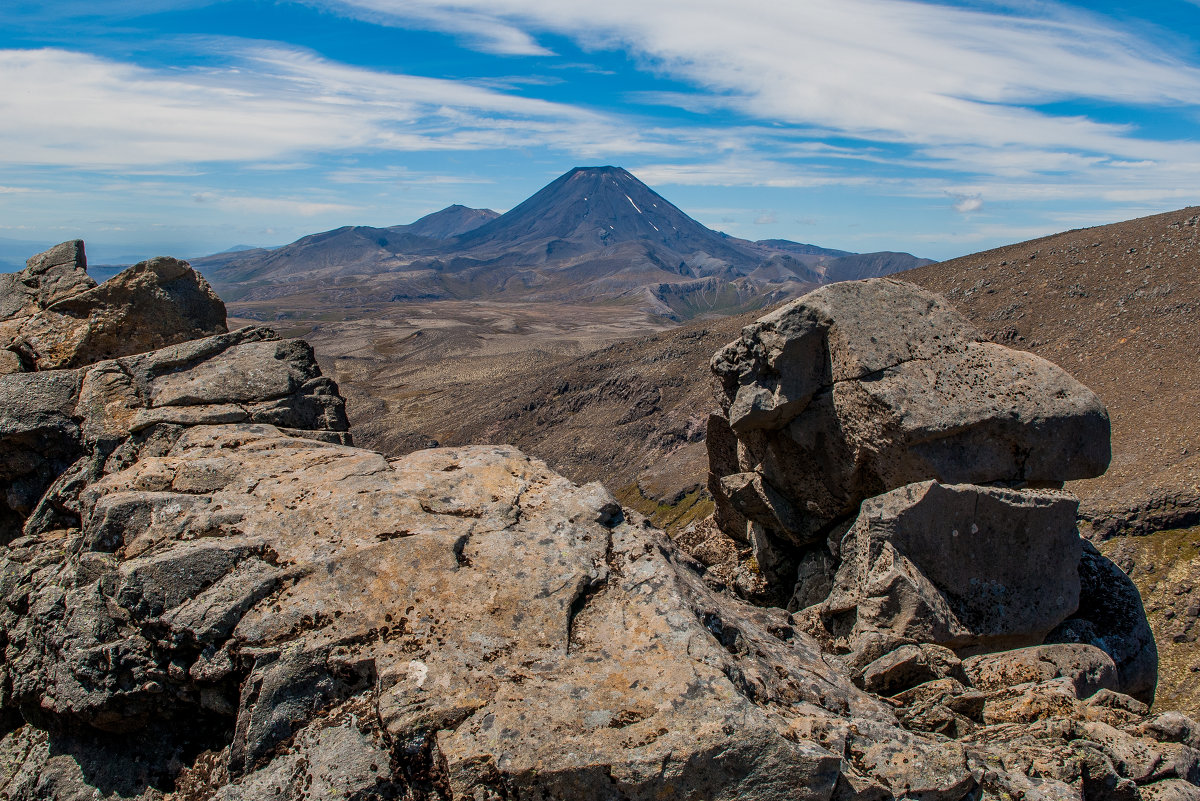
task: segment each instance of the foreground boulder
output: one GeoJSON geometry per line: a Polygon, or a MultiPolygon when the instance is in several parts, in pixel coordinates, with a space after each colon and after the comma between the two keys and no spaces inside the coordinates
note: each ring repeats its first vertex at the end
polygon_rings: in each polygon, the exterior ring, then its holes
{"type": "Polygon", "coordinates": [[[203,721],[228,742],[220,757],[227,798],[299,797],[312,770],[324,765],[338,790],[380,793],[411,781],[443,782],[447,797],[475,797],[478,792],[540,797],[668,796],[829,798],[841,772],[841,756],[790,731],[797,720],[833,725],[847,709],[883,723],[889,712],[827,666],[813,642],[793,636],[784,613],[723,605],[656,533],[630,522],[599,484],[578,488],[511,448],[424,451],[390,462],[376,453],[289,437],[268,426],[199,426],[186,431],[165,456],[145,458],[87,489],[83,529],[14,542],[7,570],[10,609],[18,597],[28,612],[4,620],[9,635],[4,686],[13,688],[4,703],[31,718],[126,735],[149,728],[169,730],[203,721]],[[804,715],[780,716],[768,707],[771,699],[789,699],[804,715]]]}
{"type": "Polygon", "coordinates": [[[141,354],[98,363],[86,368],[0,375],[0,477],[7,489],[0,501],[0,542],[14,538],[32,517],[37,531],[79,524],[78,494],[86,484],[135,460],[141,452],[161,453],[190,425],[227,422],[261,422],[340,442],[349,442],[343,401],[331,379],[322,377],[311,348],[300,340],[280,340],[270,329],[250,327],[141,354]]]}
{"type": "Polygon", "coordinates": [[[1135,700],[1046,672],[974,687],[953,654],[926,647],[917,659],[929,675],[892,665],[887,701],[855,687],[849,671],[793,626],[783,610],[757,608],[709,589],[694,564],[657,531],[628,516],[598,484],[578,487],[510,447],[436,448],[389,461],[376,453],[284,434],[270,425],[194,425],[167,450],[93,482],[82,494],[82,527],[23,537],[10,545],[0,572],[0,624],[6,632],[0,702],[10,729],[0,744],[0,790],[13,800],[87,797],[222,799],[302,798],[821,799],[1106,798],[1096,788],[1118,788],[1131,799],[1195,790],[1200,753],[1170,737],[1187,738],[1197,725],[1184,718],[1155,727],[1135,700]]]}
{"type": "Polygon", "coordinates": [[[721,532],[700,543],[697,553],[731,554],[761,578],[762,587],[743,580],[728,564],[712,571],[747,596],[796,609],[803,627],[859,670],[907,645],[951,648],[960,657],[1046,643],[1079,643],[1098,647],[1114,661],[1120,690],[1149,704],[1155,694],[1156,652],[1137,591],[1113,564],[1082,542],[1076,527],[1078,502],[1061,492],[1062,482],[1099,475],[1110,457],[1108,415],[1097,397],[1054,364],[986,341],[943,299],[890,278],[824,287],[760,319],[714,356],[711,367],[720,380],[720,411],[709,420],[710,488],[716,501],[715,523],[721,532]]]}
{"type": "Polygon", "coordinates": [[[24,371],[75,368],[103,360],[154,350],[168,345],[227,331],[225,306],[204,279],[185,262],[166,256],[137,264],[98,286],[87,274],[83,243],[78,240],[62,244],[30,259],[22,273],[0,276],[0,347],[7,354],[0,358],[0,373],[24,371]]]}

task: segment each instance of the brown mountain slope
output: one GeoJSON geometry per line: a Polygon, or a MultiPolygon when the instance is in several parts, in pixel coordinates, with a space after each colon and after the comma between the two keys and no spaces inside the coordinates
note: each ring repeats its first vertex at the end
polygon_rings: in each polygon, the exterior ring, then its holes
{"type": "Polygon", "coordinates": [[[663,326],[615,308],[560,308],[558,319],[549,319],[542,304],[429,304],[424,315],[412,314],[404,325],[381,321],[369,328],[358,322],[333,322],[279,329],[289,334],[303,333],[314,344],[325,368],[335,375],[346,397],[358,440],[393,455],[434,444],[513,443],[579,481],[601,480],[625,500],[653,514],[662,501],[663,523],[692,509],[708,469],[703,440],[705,421],[714,403],[707,366],[712,354],[763,311],[697,322],[655,334],[663,326]]]}

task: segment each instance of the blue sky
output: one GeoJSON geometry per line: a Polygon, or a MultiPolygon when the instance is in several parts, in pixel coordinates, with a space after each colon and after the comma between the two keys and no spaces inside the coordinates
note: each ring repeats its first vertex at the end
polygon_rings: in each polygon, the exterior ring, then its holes
{"type": "Polygon", "coordinates": [[[88,240],[94,262],[169,254],[194,257],[240,244],[275,245],[344,224],[401,224],[452,203],[506,210],[573,165],[623,165],[697,220],[750,239],[785,238],[855,251],[902,250],[941,259],[1071,228],[1105,223],[1200,203],[1200,1],[1058,3],[1029,1],[936,3],[901,0],[467,0],[307,0],[303,2],[75,0],[48,3],[6,0],[0,24],[0,238],[47,244],[78,236],[88,240]]]}

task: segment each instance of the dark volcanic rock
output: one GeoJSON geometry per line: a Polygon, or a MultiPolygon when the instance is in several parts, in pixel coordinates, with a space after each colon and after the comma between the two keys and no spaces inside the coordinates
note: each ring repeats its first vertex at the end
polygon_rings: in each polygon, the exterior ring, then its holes
{"type": "Polygon", "coordinates": [[[75,371],[56,372],[26,373],[0,376],[0,484],[4,489],[0,502],[0,539],[7,541],[13,537],[36,507],[47,487],[84,454],[80,425],[74,413],[82,376],[75,371]]]}
{"type": "MultiPolygon", "coordinates": [[[[821,541],[838,521],[852,517],[863,499],[913,482],[1045,484],[1100,474],[1109,462],[1107,413],[1094,394],[1057,367],[1037,357],[982,341],[974,328],[940,299],[914,286],[885,278],[825,287],[761,319],[714,357],[712,366],[723,385],[722,405],[729,425],[738,437],[738,473],[756,473],[757,479],[737,479],[738,494],[716,493],[718,504],[729,504],[779,542],[802,546],[821,541]]],[[[731,469],[723,458],[719,469],[731,469]]]]}
{"type": "MultiPolygon", "coordinates": [[[[710,487],[718,503],[715,519],[733,542],[752,542],[756,566],[782,597],[788,590],[803,626],[855,667],[865,666],[904,645],[933,644],[952,648],[961,656],[1046,643],[1086,643],[1109,654],[1121,692],[1150,703],[1158,674],[1155,647],[1137,589],[1115,565],[1079,537],[1076,525],[1077,500],[1050,488],[1103,472],[1109,459],[1107,414],[1095,395],[1056,366],[1030,355],[981,341],[974,329],[938,297],[902,282],[885,279],[824,288],[761,319],[714,357],[712,368],[722,382],[722,414],[710,419],[710,487]]],[[[1007,705],[992,721],[1014,713],[1007,705]]]]}
{"type": "Polygon", "coordinates": [[[1139,592],[1129,577],[1092,545],[1085,542],[1080,567],[1081,592],[1079,610],[1047,637],[1047,642],[1082,643],[1094,645],[1109,654],[1116,664],[1122,692],[1150,704],[1154,699],[1158,670],[1158,653],[1139,592]]]}
{"type": "Polygon", "coordinates": [[[864,665],[905,644],[931,643],[964,652],[993,651],[1042,643],[1048,633],[1077,609],[1080,589],[1079,566],[1081,543],[1075,525],[1076,500],[1059,494],[923,482],[864,501],[858,518],[838,547],[840,562],[829,597],[805,613],[820,622],[816,633],[829,638],[830,646],[853,664],[864,665]]]}

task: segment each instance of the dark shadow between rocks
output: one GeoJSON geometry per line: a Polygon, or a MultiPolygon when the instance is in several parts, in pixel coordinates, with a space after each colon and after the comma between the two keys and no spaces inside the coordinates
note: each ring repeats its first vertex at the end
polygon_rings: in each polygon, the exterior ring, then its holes
{"type": "Polygon", "coordinates": [[[136,797],[150,789],[171,793],[183,767],[194,763],[204,751],[224,749],[233,737],[233,720],[207,717],[192,720],[186,725],[168,731],[158,728],[125,735],[87,731],[49,732],[49,756],[68,756],[78,765],[83,782],[105,796],[136,797]]]}

